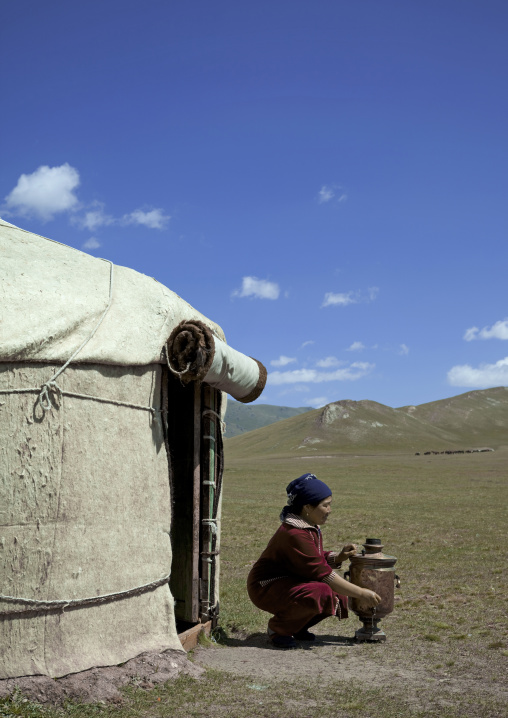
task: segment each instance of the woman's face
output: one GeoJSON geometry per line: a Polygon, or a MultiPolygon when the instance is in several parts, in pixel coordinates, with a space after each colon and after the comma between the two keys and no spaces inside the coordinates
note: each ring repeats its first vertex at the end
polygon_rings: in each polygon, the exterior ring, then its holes
{"type": "Polygon", "coordinates": [[[303,507],[302,516],[307,522],[314,525],[317,524],[321,525],[325,523],[331,511],[332,496],[329,496],[321,501],[316,507],[309,504],[303,507]]]}

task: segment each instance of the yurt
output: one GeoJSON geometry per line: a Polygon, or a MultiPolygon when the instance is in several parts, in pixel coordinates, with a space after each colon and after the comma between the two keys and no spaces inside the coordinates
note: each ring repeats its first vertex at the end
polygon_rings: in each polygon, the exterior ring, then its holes
{"type": "Polygon", "coordinates": [[[220,495],[222,479],[222,436],[226,393],[245,403],[258,398],[264,387],[267,372],[260,363],[228,346],[221,328],[156,280],[0,221],[0,435],[0,678],[39,675],[58,677],[93,667],[119,664],[147,651],[182,649],[179,631],[217,621],[219,609],[220,495]]]}

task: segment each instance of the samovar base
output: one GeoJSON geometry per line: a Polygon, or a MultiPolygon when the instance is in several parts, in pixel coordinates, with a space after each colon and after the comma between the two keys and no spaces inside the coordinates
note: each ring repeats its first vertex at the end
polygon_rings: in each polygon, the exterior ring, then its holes
{"type": "Polygon", "coordinates": [[[364,622],[362,627],[355,632],[355,642],[386,642],[386,635],[383,630],[378,627],[377,624],[379,620],[369,618],[364,622]]]}

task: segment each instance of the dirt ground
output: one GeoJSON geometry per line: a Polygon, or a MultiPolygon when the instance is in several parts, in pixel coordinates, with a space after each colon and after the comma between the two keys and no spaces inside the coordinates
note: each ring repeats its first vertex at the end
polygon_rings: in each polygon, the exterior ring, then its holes
{"type": "Polygon", "coordinates": [[[227,645],[215,644],[198,646],[188,657],[184,652],[146,653],[119,666],[95,668],[54,680],[43,676],[0,680],[0,697],[9,696],[17,687],[26,698],[45,704],[58,706],[70,700],[82,703],[123,703],[119,689],[130,683],[148,690],[159,684],[183,674],[198,678],[209,668],[250,679],[254,688],[262,690],[275,682],[292,682],[298,674],[311,682],[344,684],[360,681],[369,688],[381,688],[398,697],[413,710],[451,706],[461,697],[472,696],[477,703],[508,703],[508,687],[503,683],[485,681],[485,671],[469,665],[467,670],[429,670],[429,660],[401,661],[396,639],[389,637],[385,643],[355,643],[352,636],[359,624],[344,626],[331,619],[314,628],[317,638],[316,642],[302,642],[296,650],[282,651],[272,647],[264,633],[245,636],[238,634],[227,639],[227,645]]]}
{"type": "Polygon", "coordinates": [[[435,671],[429,669],[428,661],[414,660],[401,662],[400,653],[390,641],[390,636],[385,643],[356,643],[351,637],[360,624],[341,626],[332,619],[312,629],[316,636],[316,642],[302,642],[296,650],[282,651],[272,647],[264,633],[229,639],[227,646],[199,647],[193,651],[193,659],[196,664],[248,678],[260,689],[273,682],[295,681],[295,676],[306,676],[304,680],[323,684],[335,682],[342,684],[360,681],[367,687],[380,688],[400,697],[411,709],[424,711],[430,707],[454,705],[459,696],[472,696],[477,703],[493,701],[508,704],[508,685],[497,682],[490,683],[485,680],[485,671],[481,669],[457,670],[452,674],[445,668],[435,671]]]}
{"type": "Polygon", "coordinates": [[[81,703],[92,703],[105,702],[122,703],[123,701],[119,688],[128,684],[132,684],[148,689],[184,674],[198,678],[204,673],[204,669],[188,660],[187,655],[182,651],[168,651],[163,653],[147,652],[119,666],[100,667],[56,679],[44,676],[37,676],[0,680],[0,698],[9,696],[17,689],[29,699],[42,704],[60,705],[69,700],[81,703]]]}

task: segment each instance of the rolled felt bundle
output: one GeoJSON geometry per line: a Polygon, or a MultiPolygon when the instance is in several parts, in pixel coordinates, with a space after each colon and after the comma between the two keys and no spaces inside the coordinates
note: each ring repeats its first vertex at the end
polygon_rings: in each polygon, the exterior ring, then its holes
{"type": "Polygon", "coordinates": [[[169,368],[186,384],[192,381],[204,382],[231,395],[235,399],[243,403],[252,402],[260,396],[266,383],[267,375],[266,369],[260,362],[237,351],[213,335],[212,331],[202,321],[182,321],[171,333],[167,342],[167,356],[169,368]]]}
{"type": "Polygon", "coordinates": [[[167,341],[167,356],[169,368],[176,374],[180,376],[182,382],[186,384],[192,381],[203,381],[212,364],[215,351],[213,334],[209,327],[199,320],[192,321],[184,320],[173,329],[167,341]]]}

